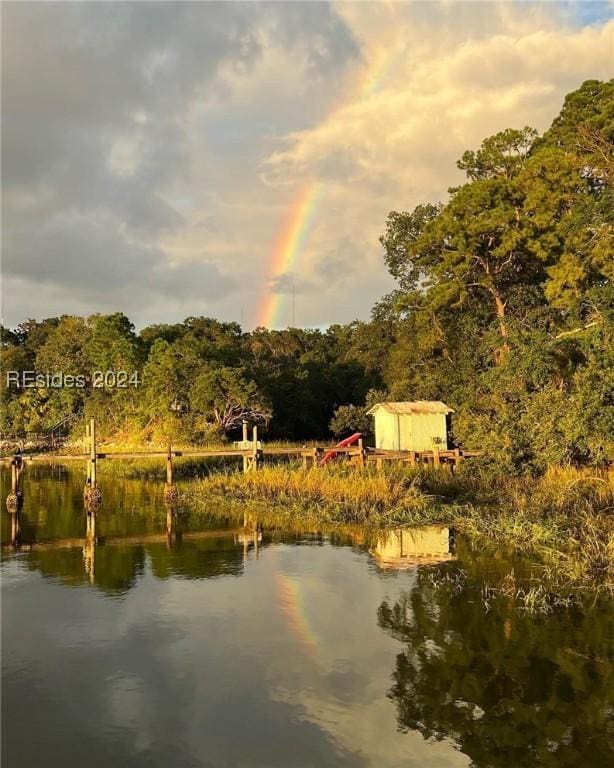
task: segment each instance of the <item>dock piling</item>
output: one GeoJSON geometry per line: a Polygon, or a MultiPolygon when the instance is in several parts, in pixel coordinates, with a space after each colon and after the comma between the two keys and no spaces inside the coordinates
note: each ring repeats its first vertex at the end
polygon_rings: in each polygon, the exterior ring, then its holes
{"type": "Polygon", "coordinates": [[[358,463],[361,468],[365,467],[366,452],[363,446],[363,439],[362,437],[358,439],[358,447],[359,451],[358,456],[358,463]]]}
{"type": "MultiPolygon", "coordinates": [[[[248,441],[248,424],[247,420],[242,420],[242,445],[244,449],[248,441]]],[[[249,460],[248,456],[244,454],[242,459],[243,467],[243,473],[247,472],[249,468],[249,460]]]]}
{"type": "Polygon", "coordinates": [[[171,445],[169,442],[166,460],[166,481],[167,485],[173,485],[173,473],[172,456],[171,445]]]}
{"type": "Polygon", "coordinates": [[[91,417],[90,424],[90,461],[91,465],[90,470],[90,479],[92,488],[97,487],[97,467],[96,444],[96,436],[95,419],[91,417]]]}
{"type": "Polygon", "coordinates": [[[6,506],[8,511],[12,513],[20,510],[23,504],[23,495],[21,489],[21,478],[24,467],[24,463],[20,454],[16,454],[11,461],[11,490],[6,499],[6,506]]]}
{"type": "Polygon", "coordinates": [[[102,500],[102,493],[100,489],[97,485],[97,460],[95,419],[92,417],[89,422],[89,431],[86,424],[86,441],[89,445],[89,458],[87,463],[86,484],[84,490],[84,501],[87,507],[95,507],[99,506],[102,500]]]}
{"type": "Polygon", "coordinates": [[[173,483],[173,474],[172,449],[171,444],[169,441],[166,459],[166,480],[164,494],[164,502],[168,505],[173,505],[177,503],[179,499],[179,494],[177,486],[173,483]]]}
{"type": "MultiPolygon", "coordinates": [[[[89,451],[90,437],[90,427],[89,422],[86,421],[85,428],[85,445],[86,451],[89,451]]],[[[86,486],[91,485],[91,469],[89,459],[86,463],[86,486]]]]}
{"type": "MultiPolygon", "coordinates": [[[[259,448],[258,439],[258,428],[255,424],[252,429],[252,443],[251,452],[243,454],[243,464],[244,472],[251,471],[256,471],[263,460],[263,451],[259,448]]],[[[246,432],[246,427],[243,428],[246,432]]]]}

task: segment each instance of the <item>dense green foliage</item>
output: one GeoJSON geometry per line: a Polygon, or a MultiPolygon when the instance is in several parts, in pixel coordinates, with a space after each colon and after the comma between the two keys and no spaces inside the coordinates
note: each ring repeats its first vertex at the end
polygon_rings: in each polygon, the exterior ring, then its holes
{"type": "Polygon", "coordinates": [[[325,333],[307,330],[270,331],[263,329],[244,334],[236,323],[223,323],[207,318],[190,318],[178,325],[147,327],[138,336],[127,317],[117,314],[84,318],[68,316],[41,321],[29,321],[3,336],[2,371],[35,371],[88,376],[97,371],[124,371],[138,374],[138,386],[95,388],[91,380],[85,387],[20,389],[6,386],[6,377],[2,376],[2,432],[45,432],[66,414],[86,412],[97,417],[102,436],[118,439],[123,435],[146,440],[201,441],[225,436],[240,437],[242,418],[265,425],[267,439],[327,438],[333,410],[344,403],[364,403],[367,391],[380,380],[377,371],[368,371],[345,347],[353,327],[334,327],[325,333]]]}
{"type": "Polygon", "coordinates": [[[4,376],[2,431],[43,431],[68,413],[95,412],[105,435],[197,441],[223,436],[238,437],[242,417],[264,425],[266,438],[301,439],[341,435],[368,428],[365,405],[378,399],[442,399],[455,410],[454,437],[464,448],[484,448],[490,458],[508,471],[541,470],[550,463],[600,464],[614,453],[614,266],[612,173],[614,137],[614,82],[588,81],[566,98],[561,113],[542,137],[530,128],[504,131],[485,140],[477,151],[467,151],[457,165],[468,177],[443,204],[423,203],[410,212],[390,212],[382,242],[386,264],[399,288],[375,306],[371,321],[332,326],[326,332],[299,329],[242,331],[238,324],[193,317],[180,324],[150,326],[137,334],[125,315],[56,318],[27,322],[3,335],[2,370],[62,371],[77,375],[99,370],[138,371],[139,388],[7,389],[4,376]]]}

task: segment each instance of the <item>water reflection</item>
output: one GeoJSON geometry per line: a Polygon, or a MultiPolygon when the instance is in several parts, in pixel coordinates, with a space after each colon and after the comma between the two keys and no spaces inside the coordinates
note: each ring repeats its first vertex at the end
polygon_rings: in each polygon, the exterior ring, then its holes
{"type": "Polygon", "coordinates": [[[405,732],[419,732],[427,739],[453,738],[475,767],[512,768],[523,765],[558,766],[600,766],[613,764],[612,733],[612,693],[614,686],[612,660],[613,616],[610,610],[588,607],[537,619],[517,611],[508,599],[495,600],[486,612],[481,601],[475,598],[480,575],[471,561],[465,560],[469,580],[460,588],[448,574],[424,570],[418,573],[415,587],[393,602],[383,601],[378,611],[379,625],[404,646],[396,658],[389,697],[396,703],[399,727],[405,732]]]}
{"type": "Polygon", "coordinates": [[[243,546],[243,558],[244,562],[247,560],[250,548],[253,548],[255,558],[258,559],[260,547],[263,541],[263,532],[258,523],[254,523],[252,528],[244,528],[244,529],[235,533],[235,542],[243,546]]]}
{"type": "MultiPolygon", "coordinates": [[[[235,519],[215,516],[191,520],[188,512],[176,506],[164,503],[163,492],[158,483],[135,481],[115,482],[107,477],[101,480],[105,499],[100,507],[84,505],[80,472],[67,472],[62,468],[33,466],[25,474],[25,505],[22,511],[5,512],[2,517],[2,559],[17,551],[27,554],[26,567],[67,584],[90,584],[107,593],[119,595],[134,587],[145,571],[145,561],[149,560],[154,574],[161,579],[174,575],[187,578],[206,578],[242,572],[247,551],[262,542],[262,530],[255,538],[251,528],[244,533],[235,519]]],[[[8,477],[3,469],[2,479],[5,483],[8,477]]]]}
{"type": "Polygon", "coordinates": [[[166,524],[167,546],[169,549],[182,543],[182,536],[185,523],[187,517],[187,513],[181,514],[176,505],[165,504],[166,512],[166,524]]]}
{"type": "Polygon", "coordinates": [[[67,583],[77,584],[85,582],[107,591],[121,593],[135,586],[137,577],[144,573],[143,564],[148,558],[154,574],[162,579],[174,575],[194,579],[242,573],[251,553],[257,561],[263,549],[276,542],[315,543],[322,545],[328,541],[338,546],[351,546],[371,553],[381,569],[392,570],[409,569],[453,559],[454,535],[450,528],[442,526],[428,526],[367,534],[363,531],[350,531],[328,538],[321,533],[307,534],[299,532],[267,530],[255,519],[244,520],[242,525],[234,518],[204,520],[204,531],[190,528],[191,521],[196,528],[203,527],[203,521],[190,520],[189,512],[165,503],[165,527],[164,532],[108,535],[107,531],[116,529],[112,518],[101,510],[87,506],[75,520],[74,535],[61,538],[37,539],[37,526],[29,521],[22,536],[21,522],[22,514],[16,511],[11,513],[10,545],[3,545],[3,558],[14,551],[28,552],[28,567],[67,583]]]}
{"type": "Polygon", "coordinates": [[[19,509],[9,510],[11,522],[10,541],[11,547],[16,548],[20,547],[21,539],[20,514],[19,509]]]}
{"type": "Polygon", "coordinates": [[[24,511],[2,515],[3,621],[3,712],[12,717],[3,748],[6,765],[39,765],[41,752],[50,766],[164,765],[290,768],[338,766],[515,768],[519,766],[602,766],[612,762],[608,719],[612,710],[612,613],[593,605],[539,618],[524,615],[510,599],[495,599],[486,610],[480,596],[481,583],[514,572],[520,579],[532,564],[514,554],[477,548],[444,525],[373,533],[363,529],[287,530],[223,507],[203,516],[164,502],[162,484],[103,480],[103,505],[97,510],[84,510],[80,475],[57,470],[46,474],[40,470],[24,477],[24,511]]]}
{"type": "Polygon", "coordinates": [[[420,565],[427,565],[449,560],[453,558],[454,542],[454,534],[450,526],[432,525],[419,527],[382,531],[377,533],[375,544],[370,550],[380,567],[384,569],[391,569],[414,568],[420,565]]]}
{"type": "Polygon", "coordinates": [[[91,584],[95,583],[95,562],[96,540],[96,515],[94,510],[86,510],[86,539],[83,545],[83,554],[84,570],[91,584]]]}

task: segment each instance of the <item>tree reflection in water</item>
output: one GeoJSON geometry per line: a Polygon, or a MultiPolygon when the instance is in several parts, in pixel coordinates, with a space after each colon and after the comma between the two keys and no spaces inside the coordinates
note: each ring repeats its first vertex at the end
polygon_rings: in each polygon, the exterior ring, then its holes
{"type": "Polygon", "coordinates": [[[538,617],[519,612],[509,599],[499,598],[486,610],[473,583],[466,583],[461,589],[446,577],[454,567],[446,564],[433,568],[420,568],[415,587],[393,603],[383,602],[378,610],[378,624],[406,646],[397,657],[389,697],[395,702],[400,730],[417,730],[426,738],[452,738],[477,768],[519,768],[523,766],[581,767],[614,765],[612,709],[613,673],[612,659],[613,615],[606,607],[590,606],[538,617]]]}

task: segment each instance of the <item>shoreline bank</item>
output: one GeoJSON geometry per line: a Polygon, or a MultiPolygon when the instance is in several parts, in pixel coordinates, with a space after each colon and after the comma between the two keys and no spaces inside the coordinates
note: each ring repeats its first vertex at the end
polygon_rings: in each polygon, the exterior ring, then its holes
{"type": "MultiPolygon", "coordinates": [[[[443,524],[452,526],[476,541],[509,547],[525,554],[532,553],[540,562],[540,592],[560,597],[564,593],[598,592],[610,598],[614,597],[614,473],[552,467],[539,478],[504,478],[465,469],[458,473],[409,469],[375,472],[344,468],[303,470],[287,467],[273,467],[249,474],[219,473],[194,481],[184,489],[184,500],[191,509],[204,511],[215,499],[245,510],[254,517],[265,522],[272,519],[281,525],[299,522],[312,527],[356,525],[382,529],[413,525],[443,524]]],[[[513,573],[507,587],[512,590],[513,573]]],[[[523,588],[519,587],[517,596],[522,596],[523,588]]]]}

